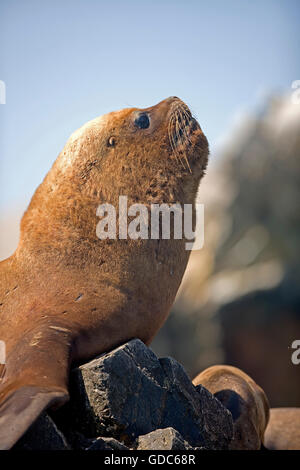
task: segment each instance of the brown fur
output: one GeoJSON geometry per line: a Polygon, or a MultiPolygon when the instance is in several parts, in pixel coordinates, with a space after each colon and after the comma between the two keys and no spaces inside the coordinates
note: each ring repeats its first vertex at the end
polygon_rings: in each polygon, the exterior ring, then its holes
{"type": "Polygon", "coordinates": [[[171,127],[171,137],[178,136],[179,116],[190,112],[179,99],[172,97],[147,110],[151,118],[151,126],[147,130],[134,127],[134,117],[139,110],[134,108],[112,113],[89,123],[72,135],[50,171],[35,193],[21,223],[21,235],[19,245],[14,255],[0,264],[1,277],[0,290],[0,339],[6,341],[7,355],[6,373],[0,384],[0,448],[9,448],[23,433],[45,407],[68,400],[68,379],[70,364],[75,361],[84,361],[136,336],[148,344],[167,317],[183,275],[190,254],[185,249],[185,240],[100,240],[96,235],[96,210],[99,204],[108,202],[118,207],[118,195],[128,195],[128,203],[193,203],[199,183],[207,164],[208,144],[198,124],[186,140],[182,138],[176,147],[170,140],[170,119],[176,117],[176,127],[171,127]]]}
{"type": "Polygon", "coordinates": [[[269,406],[267,398],[264,392],[249,376],[239,369],[231,366],[222,365],[218,365],[209,368],[200,373],[193,381],[194,385],[202,385],[215,395],[232,414],[234,426],[234,437],[230,446],[231,450],[255,450],[260,449],[263,442],[263,438],[269,417],[269,406]]]}
{"type": "Polygon", "coordinates": [[[270,419],[265,433],[264,444],[267,449],[272,450],[300,450],[300,408],[275,408],[270,410],[270,419]]]}

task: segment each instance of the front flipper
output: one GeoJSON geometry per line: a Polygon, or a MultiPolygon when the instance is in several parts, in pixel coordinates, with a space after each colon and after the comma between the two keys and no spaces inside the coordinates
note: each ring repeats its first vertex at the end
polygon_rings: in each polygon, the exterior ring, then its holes
{"type": "Polygon", "coordinates": [[[50,407],[59,406],[68,401],[68,381],[71,358],[71,346],[72,342],[70,332],[64,325],[56,325],[51,324],[40,326],[26,331],[18,341],[8,351],[4,377],[0,381],[0,450],[10,449],[20,438],[44,410],[50,407]]]}
{"type": "Polygon", "coordinates": [[[61,405],[68,400],[68,394],[62,391],[45,389],[34,386],[22,386],[9,394],[0,405],[0,450],[6,450],[11,448],[19,439],[35,420],[38,418],[42,411],[54,405],[61,405]]]}

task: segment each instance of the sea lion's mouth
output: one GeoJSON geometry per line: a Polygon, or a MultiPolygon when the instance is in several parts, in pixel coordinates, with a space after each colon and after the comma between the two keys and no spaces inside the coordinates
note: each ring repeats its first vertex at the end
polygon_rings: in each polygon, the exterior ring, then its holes
{"type": "Polygon", "coordinates": [[[192,136],[195,131],[200,128],[198,123],[185,103],[178,99],[173,104],[170,111],[168,130],[169,141],[174,155],[177,160],[183,167],[192,173],[188,158],[188,150],[192,143],[192,136]]]}

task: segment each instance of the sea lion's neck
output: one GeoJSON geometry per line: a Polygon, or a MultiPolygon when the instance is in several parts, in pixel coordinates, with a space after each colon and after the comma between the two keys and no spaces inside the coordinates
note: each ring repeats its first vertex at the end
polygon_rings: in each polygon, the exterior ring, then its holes
{"type": "Polygon", "coordinates": [[[97,195],[87,191],[84,185],[80,185],[80,181],[73,175],[60,174],[59,169],[54,166],[43,182],[37,189],[21,221],[21,229],[20,240],[18,250],[21,248],[37,254],[46,249],[48,253],[52,248],[57,254],[60,251],[65,252],[83,240],[95,239],[97,220],[96,212],[98,204],[97,195]]]}
{"type": "MultiPolygon", "coordinates": [[[[36,191],[22,220],[20,241],[17,252],[21,250],[25,253],[39,265],[46,259],[50,257],[62,265],[74,259],[79,263],[98,263],[101,257],[101,248],[96,231],[99,220],[97,209],[100,204],[108,203],[113,205],[118,213],[119,205],[119,195],[128,196],[128,207],[134,203],[143,203],[149,208],[151,204],[171,204],[178,203],[182,205],[194,203],[199,180],[193,175],[183,178],[181,173],[175,171],[170,167],[166,173],[155,169],[143,166],[135,170],[139,177],[134,180],[131,172],[121,172],[113,171],[98,157],[81,165],[82,159],[75,153],[76,165],[64,163],[65,156],[63,152],[53,166],[51,170],[36,191]],[[99,172],[101,172],[101,180],[99,183],[99,172]]],[[[80,152],[84,151],[81,146],[80,152]]]]}

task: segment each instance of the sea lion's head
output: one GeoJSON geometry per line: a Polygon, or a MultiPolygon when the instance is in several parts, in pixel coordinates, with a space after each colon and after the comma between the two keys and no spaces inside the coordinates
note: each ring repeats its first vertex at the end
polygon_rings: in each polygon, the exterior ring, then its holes
{"type": "Polygon", "coordinates": [[[176,97],[170,97],[154,106],[145,109],[129,108],[102,116],[87,123],[70,137],[64,150],[58,159],[56,167],[63,174],[70,173],[77,183],[104,200],[111,200],[112,192],[129,195],[133,201],[145,202],[149,201],[168,202],[185,199],[178,191],[192,186],[194,192],[206,167],[208,155],[208,143],[198,123],[185,103],[176,97]]]}
{"type": "Polygon", "coordinates": [[[117,154],[124,155],[124,149],[132,150],[128,155],[140,160],[142,165],[150,163],[155,167],[169,171],[170,162],[175,171],[179,170],[183,174],[206,166],[208,146],[207,141],[198,123],[191,113],[187,105],[176,97],[170,97],[152,107],[144,109],[132,108],[109,114],[106,119],[107,124],[107,132],[112,134],[107,141],[107,146],[115,149],[117,154]]]}
{"type": "Polygon", "coordinates": [[[41,224],[45,211],[39,207],[47,208],[47,224],[51,228],[61,220],[64,224],[83,225],[84,221],[95,220],[95,212],[98,204],[109,203],[117,207],[119,195],[128,196],[128,203],[140,203],[149,204],[154,203],[181,204],[194,202],[200,179],[203,175],[207,164],[208,154],[208,143],[199,125],[186,104],[176,97],[170,97],[154,106],[145,109],[129,108],[110,113],[90,121],[73,133],[42,184],[37,191],[23,220],[22,225],[35,214],[41,224]]]}

